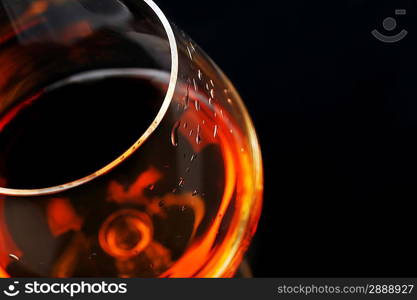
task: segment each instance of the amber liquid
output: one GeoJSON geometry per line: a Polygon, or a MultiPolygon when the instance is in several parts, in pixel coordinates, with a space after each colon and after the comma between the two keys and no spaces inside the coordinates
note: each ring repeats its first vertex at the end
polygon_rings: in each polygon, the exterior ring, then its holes
{"type": "MultiPolygon", "coordinates": [[[[233,125],[233,119],[218,106],[213,110],[214,105],[184,82],[184,96],[174,99],[168,112],[155,131],[138,149],[109,172],[87,183],[58,194],[18,197],[0,194],[0,275],[14,277],[181,277],[204,276],[211,260],[221,260],[236,237],[235,232],[245,194],[250,187],[245,186],[245,177],[251,176],[245,157],[247,149],[238,144],[240,132],[233,125]]],[[[88,175],[110,163],[135,143],[150,125],[161,107],[167,86],[168,74],[157,72],[151,74],[138,70],[134,75],[114,70],[106,73],[92,72],[59,82],[22,101],[0,120],[0,182],[2,187],[13,189],[34,189],[50,187],[73,181],[88,175]]]]}

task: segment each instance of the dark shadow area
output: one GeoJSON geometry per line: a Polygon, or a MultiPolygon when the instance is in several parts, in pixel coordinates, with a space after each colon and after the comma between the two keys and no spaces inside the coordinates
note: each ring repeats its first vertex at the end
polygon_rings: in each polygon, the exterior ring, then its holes
{"type": "Polygon", "coordinates": [[[159,4],[169,18],[196,40],[228,75],[238,88],[253,117],[261,141],[265,163],[265,207],[257,235],[249,255],[255,276],[259,277],[372,276],[416,276],[415,215],[414,203],[417,198],[417,60],[416,1],[336,1],[330,2],[304,1],[240,1],[236,0],[199,2],[188,0],[175,1],[159,0],[159,4]],[[409,34],[398,43],[383,43],[370,34],[375,29],[387,36],[393,36],[405,29],[409,34]],[[395,9],[406,9],[406,15],[395,15],[395,9]],[[389,16],[397,21],[395,29],[392,20],[383,22],[389,16]]]}

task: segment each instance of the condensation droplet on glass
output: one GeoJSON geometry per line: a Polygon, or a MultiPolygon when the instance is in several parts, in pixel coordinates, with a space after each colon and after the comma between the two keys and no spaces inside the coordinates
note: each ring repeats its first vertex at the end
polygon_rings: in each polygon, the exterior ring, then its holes
{"type": "Polygon", "coordinates": [[[188,123],[186,122],[184,122],[183,127],[185,129],[187,129],[188,125],[188,123]]]}
{"type": "Polygon", "coordinates": [[[181,212],[184,212],[187,208],[187,207],[183,205],[182,207],[181,205],[181,212]]]}
{"type": "Polygon", "coordinates": [[[9,254],[9,257],[14,260],[18,261],[21,259],[19,257],[13,254],[9,254]]]}
{"type": "Polygon", "coordinates": [[[192,162],[197,158],[197,154],[193,154],[190,159],[190,162],[192,162]]]}
{"type": "Polygon", "coordinates": [[[146,188],[150,191],[153,191],[155,189],[155,185],[153,184],[150,185],[146,188]]]}
{"type": "Polygon", "coordinates": [[[245,152],[245,149],[242,147],[240,150],[242,153],[245,152]]]}
{"type": "Polygon", "coordinates": [[[200,193],[196,190],[194,190],[192,194],[193,197],[195,197],[200,193]]]}
{"type": "Polygon", "coordinates": [[[202,125],[205,125],[206,123],[206,121],[204,120],[202,120],[202,125]]]}
{"type": "Polygon", "coordinates": [[[199,124],[197,127],[196,139],[196,143],[199,144],[201,143],[202,139],[200,134],[201,128],[199,124]]]}
{"type": "Polygon", "coordinates": [[[190,49],[187,45],[187,51],[189,56],[192,61],[193,59],[193,57],[190,49]]]}
{"type": "Polygon", "coordinates": [[[210,89],[209,85],[210,84],[206,83],[205,87],[208,92],[210,89]]]}
{"type": "Polygon", "coordinates": [[[187,110],[189,106],[189,96],[190,82],[188,82],[187,85],[186,90],[186,94],[184,100],[184,110],[187,110]]]}
{"type": "Polygon", "coordinates": [[[201,105],[199,100],[195,100],[195,107],[196,111],[200,111],[201,107],[201,105]]]}
{"type": "Polygon", "coordinates": [[[202,80],[202,73],[200,69],[198,71],[198,76],[199,80],[202,80]]]}
{"type": "Polygon", "coordinates": [[[213,80],[210,80],[210,83],[212,87],[215,87],[213,80]]]}
{"type": "Polygon", "coordinates": [[[213,99],[210,97],[208,101],[211,106],[213,103],[213,99]]]}
{"type": "Polygon", "coordinates": [[[192,42],[189,42],[190,47],[193,52],[197,52],[196,51],[195,47],[192,42]]]}
{"type": "Polygon", "coordinates": [[[210,93],[211,98],[215,98],[215,92],[213,88],[212,90],[211,88],[210,93]]]}
{"type": "Polygon", "coordinates": [[[218,125],[215,125],[214,128],[213,137],[216,138],[218,134],[218,129],[219,129],[218,125]]]}
{"type": "Polygon", "coordinates": [[[197,93],[198,89],[197,83],[195,79],[194,77],[192,81],[193,81],[194,88],[197,93]]]}
{"type": "Polygon", "coordinates": [[[177,121],[174,125],[171,131],[171,144],[175,147],[179,146],[178,145],[178,130],[180,126],[180,121],[177,121]]]}
{"type": "Polygon", "coordinates": [[[201,135],[199,134],[197,134],[196,137],[196,144],[200,144],[202,141],[201,135]]]}
{"type": "Polygon", "coordinates": [[[185,179],[182,177],[181,176],[178,184],[179,187],[183,187],[185,183],[185,179]]]}
{"type": "Polygon", "coordinates": [[[231,104],[233,103],[232,99],[228,98],[227,101],[230,105],[231,104]]]}
{"type": "Polygon", "coordinates": [[[192,128],[189,133],[190,138],[193,134],[194,132],[194,131],[192,128]]]}

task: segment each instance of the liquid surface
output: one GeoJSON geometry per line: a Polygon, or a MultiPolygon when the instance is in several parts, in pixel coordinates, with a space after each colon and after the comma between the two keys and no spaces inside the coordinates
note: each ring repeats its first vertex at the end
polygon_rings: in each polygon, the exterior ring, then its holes
{"type": "Polygon", "coordinates": [[[110,77],[104,70],[80,75],[52,86],[22,102],[10,111],[3,120],[0,133],[0,177],[7,181],[7,188],[24,189],[44,188],[62,184],[82,178],[104,167],[118,157],[134,144],[150,125],[157,114],[165,95],[164,91],[154,87],[151,82],[152,78],[144,78],[139,69],[136,76],[129,72],[130,76],[121,70],[112,72],[110,77]]]}

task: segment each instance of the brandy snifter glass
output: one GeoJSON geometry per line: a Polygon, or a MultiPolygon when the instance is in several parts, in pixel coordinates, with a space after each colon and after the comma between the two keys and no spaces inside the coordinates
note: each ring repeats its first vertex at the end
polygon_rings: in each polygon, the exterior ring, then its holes
{"type": "Polygon", "coordinates": [[[0,277],[232,277],[236,271],[256,229],[261,210],[263,181],[262,162],[256,134],[249,116],[236,90],[222,72],[189,37],[170,23],[152,0],[0,0],[0,277]]]}

